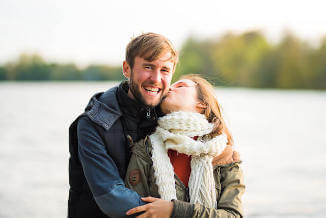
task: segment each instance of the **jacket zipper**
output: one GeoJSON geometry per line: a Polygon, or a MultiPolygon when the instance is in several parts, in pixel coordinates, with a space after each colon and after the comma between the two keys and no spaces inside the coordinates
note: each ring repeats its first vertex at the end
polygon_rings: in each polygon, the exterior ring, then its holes
{"type": "Polygon", "coordinates": [[[150,108],[148,108],[146,114],[146,118],[149,119],[150,119],[151,115],[150,110],[150,108]]]}

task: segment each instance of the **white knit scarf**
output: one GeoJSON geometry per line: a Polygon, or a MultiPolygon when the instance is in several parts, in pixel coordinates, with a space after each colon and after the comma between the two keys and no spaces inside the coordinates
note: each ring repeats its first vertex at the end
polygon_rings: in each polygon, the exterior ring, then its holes
{"type": "Polygon", "coordinates": [[[192,156],[191,161],[191,174],[188,182],[189,187],[190,203],[199,203],[207,207],[216,208],[216,198],[215,183],[213,173],[212,159],[223,151],[227,143],[227,137],[223,133],[210,140],[204,136],[211,132],[213,128],[213,124],[209,123],[204,115],[198,113],[188,112],[174,112],[161,117],[158,121],[158,125],[155,132],[150,137],[153,149],[152,154],[154,173],[158,187],[158,191],[162,199],[166,200],[177,199],[176,194],[174,174],[174,170],[167,153],[168,149],[176,150],[177,152],[192,156]],[[198,140],[193,139],[194,136],[199,136],[198,140]]]}

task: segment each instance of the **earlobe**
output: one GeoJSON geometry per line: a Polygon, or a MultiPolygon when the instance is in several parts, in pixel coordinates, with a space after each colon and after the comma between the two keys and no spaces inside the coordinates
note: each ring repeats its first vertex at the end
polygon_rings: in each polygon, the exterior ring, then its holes
{"type": "Polygon", "coordinates": [[[128,80],[130,77],[130,66],[125,60],[123,63],[123,74],[128,80]]]}
{"type": "Polygon", "coordinates": [[[197,106],[198,108],[202,109],[206,109],[207,107],[207,105],[203,103],[199,102],[198,101],[197,106]]]}
{"type": "Polygon", "coordinates": [[[198,102],[196,106],[196,109],[198,113],[204,113],[206,108],[207,108],[207,105],[203,103],[199,102],[198,102]]]}

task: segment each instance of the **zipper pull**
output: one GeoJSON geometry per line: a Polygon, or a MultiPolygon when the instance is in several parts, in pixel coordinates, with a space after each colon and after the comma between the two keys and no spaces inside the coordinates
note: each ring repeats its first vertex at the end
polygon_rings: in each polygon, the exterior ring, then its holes
{"type": "Polygon", "coordinates": [[[146,118],[149,119],[150,119],[151,116],[150,112],[150,108],[147,109],[146,118]]]}

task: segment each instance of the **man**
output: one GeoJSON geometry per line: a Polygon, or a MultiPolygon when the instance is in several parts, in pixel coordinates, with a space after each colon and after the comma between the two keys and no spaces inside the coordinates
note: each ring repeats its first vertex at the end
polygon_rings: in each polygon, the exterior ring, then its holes
{"type": "Polygon", "coordinates": [[[69,180],[70,186],[68,206],[68,218],[99,217],[122,217],[128,209],[144,204],[137,193],[126,188],[123,181],[126,173],[130,156],[129,143],[143,138],[153,130],[156,125],[157,115],[155,108],[168,91],[173,73],[178,59],[176,51],[168,39],[161,35],[153,33],[145,33],[131,40],[126,49],[126,58],[123,64],[123,74],[128,78],[128,82],[123,82],[117,87],[112,88],[105,92],[94,95],[89,102],[84,113],[77,118],[71,125],[69,131],[69,149],[70,153],[69,166],[69,180]]]}

